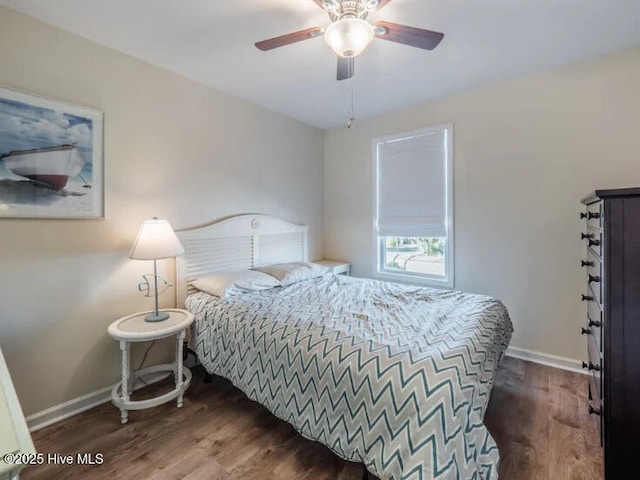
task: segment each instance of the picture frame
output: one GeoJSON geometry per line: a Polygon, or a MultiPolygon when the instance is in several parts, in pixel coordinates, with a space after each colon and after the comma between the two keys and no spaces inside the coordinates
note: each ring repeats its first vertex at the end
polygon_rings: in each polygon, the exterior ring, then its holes
{"type": "Polygon", "coordinates": [[[101,111],[0,87],[0,218],[104,218],[104,169],[103,154],[104,116],[101,111]]]}

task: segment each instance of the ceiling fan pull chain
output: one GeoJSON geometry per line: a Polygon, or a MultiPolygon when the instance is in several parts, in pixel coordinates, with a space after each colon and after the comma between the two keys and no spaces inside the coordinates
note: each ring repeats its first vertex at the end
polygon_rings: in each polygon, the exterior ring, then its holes
{"type": "Polygon", "coordinates": [[[355,120],[354,105],[355,76],[353,73],[352,68],[354,71],[354,59],[349,63],[349,74],[351,75],[349,83],[350,97],[350,115],[346,127],[350,130],[354,124],[355,120]]]}

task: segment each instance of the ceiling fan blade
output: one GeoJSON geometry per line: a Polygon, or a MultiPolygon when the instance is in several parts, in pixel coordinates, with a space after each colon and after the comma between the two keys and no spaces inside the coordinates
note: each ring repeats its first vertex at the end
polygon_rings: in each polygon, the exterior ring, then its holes
{"type": "Polygon", "coordinates": [[[348,58],[338,57],[337,70],[337,81],[348,79],[354,76],[354,71],[355,59],[353,58],[348,58]]]}
{"type": "Polygon", "coordinates": [[[444,36],[443,33],[417,28],[388,22],[380,21],[376,23],[376,30],[383,30],[379,33],[376,31],[376,38],[387,40],[423,49],[432,50],[439,44],[444,36]]]}
{"type": "Polygon", "coordinates": [[[299,31],[273,38],[255,43],[255,46],[262,51],[266,51],[287,45],[305,40],[310,38],[314,38],[322,35],[322,29],[319,27],[314,27],[299,31]]]}
{"type": "Polygon", "coordinates": [[[391,0],[380,0],[378,6],[377,5],[376,10],[380,10],[381,9],[388,4],[391,0]]]}

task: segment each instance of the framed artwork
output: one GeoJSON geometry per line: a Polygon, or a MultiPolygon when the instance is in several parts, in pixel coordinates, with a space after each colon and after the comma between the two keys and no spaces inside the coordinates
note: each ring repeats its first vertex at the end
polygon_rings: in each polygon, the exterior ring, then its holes
{"type": "Polygon", "coordinates": [[[72,105],[0,87],[0,217],[19,218],[103,218],[104,212],[103,113],[96,110],[72,105]]]}

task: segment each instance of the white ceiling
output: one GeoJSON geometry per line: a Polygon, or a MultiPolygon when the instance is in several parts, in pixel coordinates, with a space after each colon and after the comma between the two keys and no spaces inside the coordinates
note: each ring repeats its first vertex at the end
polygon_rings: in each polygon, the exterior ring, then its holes
{"type": "MultiPolygon", "coordinates": [[[[336,82],[336,57],[321,37],[266,52],[258,51],[253,45],[257,41],[313,26],[326,26],[328,16],[311,0],[0,0],[0,4],[21,11],[72,32],[302,121],[323,128],[344,124],[349,114],[349,81],[336,82]]],[[[444,32],[444,41],[432,52],[377,39],[356,62],[355,91],[355,112],[360,119],[476,86],[541,71],[640,44],[640,0],[394,0],[379,12],[371,14],[370,21],[383,20],[444,32]]]]}

